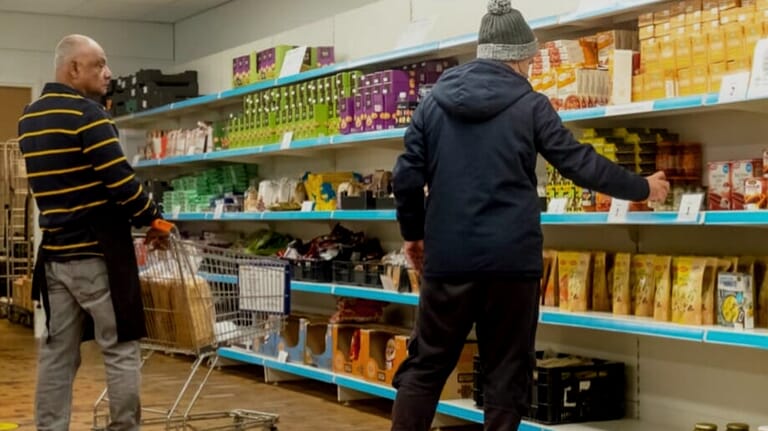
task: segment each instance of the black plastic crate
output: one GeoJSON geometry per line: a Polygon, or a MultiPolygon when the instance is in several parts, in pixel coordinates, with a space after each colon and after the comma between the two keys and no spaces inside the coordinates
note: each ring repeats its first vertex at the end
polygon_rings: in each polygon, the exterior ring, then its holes
{"type": "Polygon", "coordinates": [[[383,288],[380,276],[383,272],[384,268],[380,263],[362,262],[333,261],[333,283],[347,284],[364,287],[379,288],[383,288]]]}
{"type": "Polygon", "coordinates": [[[290,260],[291,274],[291,279],[299,281],[307,281],[328,283],[333,280],[333,261],[309,260],[290,260]]]}
{"type": "MultiPolygon", "coordinates": [[[[625,414],[625,367],[623,363],[596,359],[591,359],[592,365],[580,365],[552,368],[536,367],[534,382],[531,389],[531,404],[528,419],[549,425],[567,423],[594,421],[615,420],[623,418],[625,414]]],[[[536,352],[539,359],[543,356],[543,352],[536,352]]],[[[568,355],[557,355],[562,358],[568,355]]]]}
{"type": "Polygon", "coordinates": [[[376,209],[376,203],[371,192],[365,192],[358,196],[351,197],[345,194],[341,194],[341,210],[361,210],[376,209]]]}
{"type": "Polygon", "coordinates": [[[375,209],[382,210],[391,209],[395,209],[395,201],[393,197],[379,197],[375,199],[375,209]]]}

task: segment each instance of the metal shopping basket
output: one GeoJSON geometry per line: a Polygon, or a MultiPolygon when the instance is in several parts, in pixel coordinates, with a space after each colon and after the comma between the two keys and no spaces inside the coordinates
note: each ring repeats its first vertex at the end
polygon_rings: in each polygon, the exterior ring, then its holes
{"type": "MultiPolygon", "coordinates": [[[[244,430],[257,428],[275,430],[278,416],[274,414],[248,410],[236,410],[193,414],[192,410],[218,361],[217,347],[238,346],[248,348],[264,337],[279,333],[290,310],[290,271],[286,263],[277,259],[257,257],[183,240],[173,233],[166,250],[149,250],[141,237],[136,237],[135,246],[139,268],[145,319],[148,335],[142,342],[142,367],[154,352],[190,355],[195,357],[187,379],[182,385],[176,398],[167,409],[145,409],[141,425],[164,425],[166,430],[202,429],[207,430],[244,430]],[[207,360],[207,367],[192,393],[193,381],[207,360]],[[224,425],[209,426],[211,422],[227,418],[224,425]],[[192,423],[205,422],[205,428],[194,427],[192,423]]],[[[98,399],[94,407],[94,431],[104,431],[109,423],[106,389],[98,399]]]]}

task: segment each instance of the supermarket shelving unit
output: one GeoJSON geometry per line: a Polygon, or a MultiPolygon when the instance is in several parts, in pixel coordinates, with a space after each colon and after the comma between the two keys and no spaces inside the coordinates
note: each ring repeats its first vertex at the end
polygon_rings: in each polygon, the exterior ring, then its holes
{"type": "MultiPolygon", "coordinates": [[[[626,362],[631,370],[628,391],[628,419],[614,422],[579,424],[551,427],[526,422],[521,430],[599,431],[604,430],[637,431],[688,429],[696,421],[740,421],[768,423],[768,399],[764,393],[768,383],[768,330],[737,331],[719,327],[686,326],[643,318],[613,316],[609,313],[570,313],[545,307],[539,315],[541,345],[626,362]]],[[[541,214],[548,248],[599,248],[637,252],[696,253],[717,255],[766,253],[761,239],[768,224],[768,211],[702,212],[695,222],[679,222],[675,213],[630,213],[623,223],[608,223],[607,214],[541,214]]],[[[723,103],[716,94],[703,94],[622,105],[561,112],[561,117],[571,128],[616,126],[628,123],[639,126],[667,127],[705,144],[705,156],[709,161],[759,155],[761,139],[768,134],[768,124],[760,116],[768,111],[768,97],[723,103]]],[[[273,176],[294,174],[298,168],[337,169],[391,168],[402,146],[403,128],[350,135],[338,135],[215,152],[134,163],[139,175],[158,176],[229,162],[263,162],[273,176]]],[[[383,68],[400,63],[452,56],[471,56],[476,45],[476,35],[467,35],[341,63],[321,69],[212,94],[115,119],[121,128],[134,129],[191,125],[203,115],[215,116],[241,105],[243,96],[257,91],[337,73],[342,70],[383,68]]],[[[394,211],[339,211],[321,212],[213,213],[166,213],[167,218],[205,229],[224,227],[247,230],[265,223],[299,231],[341,221],[356,224],[398,243],[394,211]]],[[[263,366],[269,380],[298,376],[335,384],[341,401],[367,396],[394,398],[394,389],[345,375],[278,360],[240,349],[222,349],[221,355],[232,360],[263,366]]],[[[670,1],[639,0],[616,0],[608,7],[533,20],[531,24],[541,40],[568,37],[580,30],[586,32],[635,19],[640,13],[662,7],[670,1]]],[[[305,300],[323,302],[334,295],[379,300],[408,307],[418,304],[418,295],[334,284],[293,281],[291,289],[305,300]]],[[[482,423],[482,412],[466,400],[441,402],[437,410],[442,416],[482,423]]],[[[222,275],[200,274],[214,281],[222,275]]]]}

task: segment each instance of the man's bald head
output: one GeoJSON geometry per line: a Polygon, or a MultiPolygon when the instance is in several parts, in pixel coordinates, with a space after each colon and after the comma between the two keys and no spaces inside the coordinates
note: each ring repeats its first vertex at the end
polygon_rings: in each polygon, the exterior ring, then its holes
{"type": "Polygon", "coordinates": [[[71,87],[87,96],[101,96],[105,94],[111,77],[111,72],[106,64],[106,56],[102,47],[93,39],[83,35],[73,34],[64,37],[57,45],[55,51],[55,67],[57,81],[71,87]]]}

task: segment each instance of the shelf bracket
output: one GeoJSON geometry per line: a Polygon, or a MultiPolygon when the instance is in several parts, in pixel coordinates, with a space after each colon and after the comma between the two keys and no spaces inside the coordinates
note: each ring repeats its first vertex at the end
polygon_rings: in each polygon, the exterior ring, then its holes
{"type": "Polygon", "coordinates": [[[296,381],[303,380],[306,378],[288,373],[273,369],[269,367],[264,367],[265,375],[265,382],[270,383],[277,383],[289,381],[296,381]]]}
{"type": "Polygon", "coordinates": [[[361,392],[351,389],[340,386],[337,386],[337,398],[338,402],[342,403],[347,404],[351,401],[365,400],[374,399],[378,399],[379,397],[361,392]]]}

